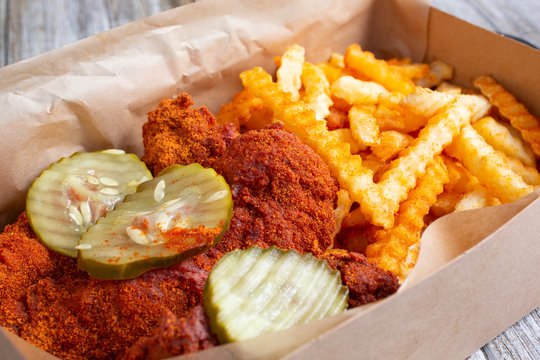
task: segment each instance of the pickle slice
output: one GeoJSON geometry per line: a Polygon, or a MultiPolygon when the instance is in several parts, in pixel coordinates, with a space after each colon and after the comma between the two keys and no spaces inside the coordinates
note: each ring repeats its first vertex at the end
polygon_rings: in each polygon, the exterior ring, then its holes
{"type": "Polygon", "coordinates": [[[333,315],[346,310],[348,302],[348,288],[342,284],[340,272],[331,270],[325,261],[308,254],[301,255],[295,250],[283,250],[273,247],[264,250],[255,246],[245,250],[236,250],[225,255],[213,268],[206,283],[204,291],[205,308],[210,320],[211,330],[216,333],[221,343],[239,341],[333,315]]]}
{"type": "Polygon", "coordinates": [[[134,154],[127,154],[122,150],[111,149],[101,151],[84,153],[78,152],[67,158],[63,158],[46,169],[32,184],[27,194],[26,209],[31,226],[45,245],[53,250],[75,258],[78,252],[76,248],[82,233],[128,194],[135,192],[138,184],[152,178],[151,174],[144,163],[134,154]]]}
{"type": "Polygon", "coordinates": [[[135,277],[151,269],[174,265],[187,258],[200,253],[219,241],[228,227],[232,214],[233,201],[229,187],[225,180],[212,169],[206,169],[196,163],[185,166],[173,165],[165,169],[153,179],[141,184],[135,193],[128,196],[82,235],[78,247],[79,251],[78,266],[92,276],[101,279],[126,279],[135,277]]]}

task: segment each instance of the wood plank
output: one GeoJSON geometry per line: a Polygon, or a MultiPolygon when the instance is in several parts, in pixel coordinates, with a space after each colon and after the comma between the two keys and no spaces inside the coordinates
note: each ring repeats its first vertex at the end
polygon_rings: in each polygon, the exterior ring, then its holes
{"type": "Polygon", "coordinates": [[[7,47],[8,33],[7,29],[8,23],[8,0],[0,0],[0,67],[7,64],[7,47]]]}
{"type": "Polygon", "coordinates": [[[488,359],[484,354],[482,350],[483,349],[479,349],[468,358],[470,360],[488,360],[488,359]]]}
{"type": "Polygon", "coordinates": [[[472,23],[490,30],[524,39],[537,47],[540,47],[540,27],[538,21],[540,14],[540,2],[531,0],[525,1],[510,2],[506,0],[481,0],[469,1],[461,0],[457,1],[441,0],[433,0],[433,6],[472,23]]]}
{"type": "Polygon", "coordinates": [[[92,35],[110,28],[104,0],[90,1],[50,0],[8,0],[10,13],[8,25],[9,39],[7,50],[7,64],[11,63],[37,55],[49,50],[71,43],[79,39],[92,35]]]}

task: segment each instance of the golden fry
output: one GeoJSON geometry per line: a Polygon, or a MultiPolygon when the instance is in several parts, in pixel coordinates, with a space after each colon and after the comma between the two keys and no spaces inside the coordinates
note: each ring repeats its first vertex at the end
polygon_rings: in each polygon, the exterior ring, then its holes
{"type": "Polygon", "coordinates": [[[367,226],[369,223],[368,219],[366,219],[365,215],[362,213],[360,208],[357,208],[346,215],[343,220],[342,226],[345,228],[355,227],[360,228],[367,226]]]}
{"type": "Polygon", "coordinates": [[[222,124],[227,123],[232,123],[238,126],[246,124],[254,112],[262,109],[264,105],[261,99],[255,97],[248,90],[243,90],[235,94],[231,102],[223,105],[216,116],[217,121],[222,124]]]}
{"type": "Polygon", "coordinates": [[[510,157],[505,154],[506,153],[499,152],[501,156],[505,159],[512,171],[521,176],[525,183],[535,186],[536,185],[540,185],[540,174],[537,169],[533,166],[527,166],[522,163],[519,159],[510,157]]]}
{"type": "Polygon", "coordinates": [[[490,192],[504,203],[510,202],[518,199],[526,195],[534,190],[532,186],[525,183],[519,175],[512,171],[508,164],[499,153],[496,152],[476,131],[472,126],[466,125],[461,131],[454,141],[446,150],[448,154],[460,160],[463,164],[490,192]]]}
{"type": "Polygon", "coordinates": [[[305,93],[303,100],[315,113],[317,120],[323,120],[330,112],[329,108],[331,107],[333,103],[330,97],[329,83],[324,73],[321,69],[314,65],[306,62],[303,66],[303,71],[301,76],[302,84],[304,85],[305,93]]]}
{"type": "Polygon", "coordinates": [[[367,146],[358,143],[354,138],[350,129],[348,128],[342,128],[338,129],[329,131],[329,134],[336,137],[337,140],[342,143],[350,145],[350,150],[351,154],[356,154],[367,149],[367,146]]]}
{"type": "Polygon", "coordinates": [[[285,52],[281,58],[280,65],[277,71],[277,82],[281,90],[290,94],[293,100],[299,100],[299,90],[301,87],[301,75],[303,70],[304,56],[305,51],[304,48],[298,45],[291,45],[285,52]]]}
{"type": "Polygon", "coordinates": [[[328,62],[331,65],[340,68],[344,68],[345,66],[344,59],[344,55],[337,53],[332,53],[328,62]]]}
{"type": "Polygon", "coordinates": [[[420,79],[427,76],[429,73],[430,69],[429,65],[422,63],[412,63],[409,59],[405,59],[409,61],[402,61],[401,63],[395,62],[387,62],[392,70],[401,73],[402,76],[412,81],[420,79]]]}
{"type": "Polygon", "coordinates": [[[327,63],[320,63],[316,65],[318,67],[324,72],[325,76],[330,84],[332,84],[341,77],[345,75],[343,69],[329,64],[327,63]]]}
{"type": "Polygon", "coordinates": [[[443,81],[437,86],[436,91],[455,95],[459,95],[462,94],[462,90],[459,86],[443,81]]]}
{"type": "Polygon", "coordinates": [[[425,224],[423,218],[429,211],[431,207],[436,201],[438,195],[442,193],[444,184],[449,180],[445,165],[440,157],[435,157],[426,170],[425,175],[419,178],[417,186],[410,193],[409,197],[400,206],[396,221],[396,226],[389,230],[381,230],[375,233],[375,243],[370,245],[365,249],[368,260],[375,263],[383,269],[392,271],[402,282],[407,276],[414,266],[413,259],[406,261],[409,254],[409,247],[419,243],[421,234],[425,224]]]}
{"type": "Polygon", "coordinates": [[[385,131],[380,133],[379,138],[379,142],[371,146],[371,149],[376,156],[382,161],[386,161],[393,158],[402,150],[408,146],[413,140],[412,136],[395,131],[389,130],[391,131],[385,131]]]}
{"type": "Polygon", "coordinates": [[[430,212],[437,217],[440,217],[454,212],[456,206],[459,201],[463,195],[459,193],[453,192],[447,192],[445,191],[438,196],[436,202],[431,206],[430,212]]]}
{"type": "Polygon", "coordinates": [[[371,81],[364,81],[356,79],[351,76],[342,76],[333,83],[331,87],[331,92],[332,96],[345,100],[349,104],[353,105],[374,104],[378,102],[379,95],[389,93],[382,85],[371,81]]]}
{"type": "Polygon", "coordinates": [[[361,47],[357,44],[353,44],[347,48],[344,60],[346,67],[366,76],[371,79],[379,83],[389,90],[399,92],[406,94],[410,93],[414,90],[415,86],[413,82],[405,77],[399,72],[394,70],[383,60],[379,60],[370,52],[366,51],[362,51],[361,47]]]}
{"type": "Polygon", "coordinates": [[[513,134],[512,129],[497,121],[491,117],[484,117],[473,124],[474,129],[485,139],[485,141],[495,149],[504,153],[508,156],[518,159],[524,164],[528,166],[535,166],[536,163],[534,153],[530,145],[522,140],[519,134],[513,134]]]}
{"type": "Polygon", "coordinates": [[[540,157],[540,120],[530,113],[523,104],[517,101],[515,97],[505,89],[492,78],[488,76],[483,76],[478,78],[474,81],[474,85],[481,90],[481,91],[499,111],[501,115],[508,119],[514,128],[518,129],[521,133],[524,140],[531,144],[535,154],[540,157]]]}
{"type": "Polygon", "coordinates": [[[334,232],[334,239],[341,229],[344,219],[349,213],[351,207],[353,203],[347,191],[343,189],[339,189],[337,193],[337,205],[334,211],[334,215],[336,220],[336,228],[334,232]]]}
{"type": "Polygon", "coordinates": [[[445,106],[456,100],[456,96],[451,94],[432,91],[433,90],[417,87],[414,92],[405,97],[400,101],[400,105],[404,106],[414,113],[420,114],[428,118],[433,116],[445,106]]]}
{"type": "Polygon", "coordinates": [[[416,85],[422,87],[431,88],[440,84],[445,80],[450,80],[453,76],[453,67],[439,60],[436,60],[430,64],[430,68],[428,74],[424,77],[416,81],[416,85]]]}
{"type": "Polygon", "coordinates": [[[378,143],[379,131],[377,120],[373,115],[375,107],[363,106],[353,106],[349,111],[348,117],[349,117],[350,128],[353,138],[362,146],[371,146],[378,143]]]}

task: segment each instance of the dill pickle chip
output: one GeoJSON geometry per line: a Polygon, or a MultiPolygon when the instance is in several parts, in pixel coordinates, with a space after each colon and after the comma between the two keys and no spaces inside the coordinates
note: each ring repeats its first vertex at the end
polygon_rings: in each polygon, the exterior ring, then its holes
{"type": "Polygon", "coordinates": [[[83,232],[111,209],[128,194],[135,192],[139,184],[152,178],[151,174],[144,163],[134,154],[127,154],[122,150],[111,149],[100,151],[83,153],[79,152],[50,165],[32,184],[27,194],[26,209],[31,226],[38,236],[46,246],[53,250],[72,257],[76,257],[78,252],[76,248],[83,232]]]}
{"type": "Polygon", "coordinates": [[[336,270],[332,271],[326,262],[309,254],[300,255],[296,250],[281,250],[275,247],[264,249],[254,246],[246,250],[236,250],[225,255],[213,268],[206,283],[204,291],[205,308],[210,320],[211,330],[217,335],[220,342],[225,343],[243,340],[337,314],[345,310],[348,303],[348,288],[342,284],[340,273],[336,270]]]}
{"type": "Polygon", "coordinates": [[[233,203],[229,187],[225,180],[212,169],[204,168],[196,163],[185,166],[173,165],[165,169],[153,179],[139,185],[136,192],[128,196],[82,235],[78,247],[79,251],[78,266],[92,276],[101,279],[123,279],[134,278],[151,269],[174,265],[190,257],[200,253],[219,241],[228,227],[232,214],[233,203]]]}

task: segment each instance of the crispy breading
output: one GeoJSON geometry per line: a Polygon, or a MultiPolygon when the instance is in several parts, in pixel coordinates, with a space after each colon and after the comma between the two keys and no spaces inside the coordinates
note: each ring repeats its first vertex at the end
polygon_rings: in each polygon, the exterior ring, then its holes
{"type": "Polygon", "coordinates": [[[227,146],[238,134],[233,124],[216,125],[216,119],[205,107],[190,109],[193,104],[190,95],[182,94],[175,99],[165,99],[152,111],[148,115],[148,120],[143,126],[143,140],[145,151],[142,159],[153,174],[157,174],[165,168],[173,164],[195,162],[207,167],[224,152],[227,146]]]}

